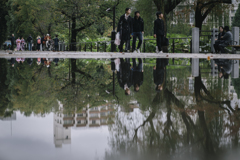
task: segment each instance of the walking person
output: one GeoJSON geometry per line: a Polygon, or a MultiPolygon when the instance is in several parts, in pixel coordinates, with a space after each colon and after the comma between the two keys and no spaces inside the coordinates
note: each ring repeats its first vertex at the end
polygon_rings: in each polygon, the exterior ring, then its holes
{"type": "Polygon", "coordinates": [[[215,39],[214,50],[215,48],[215,53],[218,53],[220,51],[219,46],[220,42],[221,44],[223,40],[222,36],[223,37],[225,33],[224,34],[224,30],[223,26],[220,26],[219,28],[219,32],[218,37],[219,38],[215,39]]]}
{"type": "Polygon", "coordinates": [[[16,39],[17,51],[19,51],[21,47],[21,41],[19,36],[17,40],[16,39]]]}
{"type": "Polygon", "coordinates": [[[49,42],[51,38],[49,34],[47,34],[47,35],[44,39],[45,41],[46,47],[49,51],[50,45],[50,43],[49,42]]]}
{"type": "Polygon", "coordinates": [[[56,51],[58,51],[58,45],[59,41],[58,36],[57,34],[54,40],[55,50],[56,51]]]}
{"type": "Polygon", "coordinates": [[[31,33],[27,39],[29,52],[30,51],[32,51],[32,47],[33,39],[31,35],[31,33]]]}
{"type": "Polygon", "coordinates": [[[25,47],[25,41],[23,37],[22,36],[21,43],[21,51],[24,51],[25,47]]]}
{"type": "Polygon", "coordinates": [[[37,38],[37,51],[40,51],[41,39],[41,37],[39,35],[37,38]]]}
{"type": "Polygon", "coordinates": [[[119,46],[120,53],[121,52],[123,52],[123,46],[125,42],[125,52],[129,51],[130,49],[130,36],[132,35],[133,31],[133,25],[131,15],[130,17],[131,10],[130,8],[126,8],[125,10],[125,14],[121,16],[119,21],[118,24],[117,32],[120,32],[120,36],[121,42],[119,46]]]}
{"type": "Polygon", "coordinates": [[[163,19],[162,21],[163,17],[162,11],[161,13],[160,11],[156,13],[157,18],[154,23],[154,38],[157,38],[157,43],[156,52],[159,53],[163,53],[162,50],[162,46],[164,39],[165,34],[164,31],[165,33],[164,28],[164,22],[163,19]]]}
{"type": "Polygon", "coordinates": [[[15,39],[14,34],[12,34],[11,39],[11,50],[14,50],[15,39]]]}
{"type": "Polygon", "coordinates": [[[140,13],[141,12],[137,11],[135,12],[135,16],[133,20],[133,39],[132,48],[134,53],[140,53],[140,49],[142,44],[144,31],[144,22],[142,18],[140,17],[140,13]],[[136,51],[136,41],[138,37],[139,41],[138,46],[136,51]]]}
{"type": "Polygon", "coordinates": [[[43,35],[41,39],[41,41],[40,50],[43,51],[45,50],[45,42],[44,38],[45,40],[45,35],[43,35]]]}

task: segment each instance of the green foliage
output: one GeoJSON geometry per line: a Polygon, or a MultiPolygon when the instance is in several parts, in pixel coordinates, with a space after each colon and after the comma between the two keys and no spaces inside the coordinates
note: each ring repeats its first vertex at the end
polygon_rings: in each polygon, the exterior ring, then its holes
{"type": "Polygon", "coordinates": [[[240,27],[240,4],[239,4],[237,12],[236,11],[235,16],[233,20],[232,26],[234,27],[237,26],[235,27],[240,27]]]}
{"type": "Polygon", "coordinates": [[[0,46],[1,46],[3,42],[7,39],[7,19],[4,18],[8,15],[8,8],[6,4],[7,2],[7,0],[1,0],[0,3],[0,25],[1,23],[0,28],[0,46]]]}

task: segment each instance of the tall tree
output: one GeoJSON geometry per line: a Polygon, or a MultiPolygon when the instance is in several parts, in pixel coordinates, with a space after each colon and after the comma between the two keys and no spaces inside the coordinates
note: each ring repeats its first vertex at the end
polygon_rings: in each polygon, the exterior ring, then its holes
{"type": "Polygon", "coordinates": [[[164,14],[165,26],[165,33],[167,30],[167,15],[177,7],[177,5],[184,1],[185,0],[153,0],[153,1],[156,6],[158,10],[159,11],[160,11],[164,14]]]}
{"type": "Polygon", "coordinates": [[[232,0],[198,0],[194,2],[195,18],[195,27],[197,27],[201,30],[202,29],[202,25],[207,16],[209,15],[215,6],[217,6],[217,5],[225,3],[226,4],[231,4],[232,2],[232,0]]]}
{"type": "Polygon", "coordinates": [[[55,16],[55,12],[51,11],[54,5],[54,1],[44,0],[33,0],[29,1],[19,0],[8,0],[8,5],[9,9],[7,19],[8,20],[7,24],[10,32],[12,32],[16,33],[16,36],[22,36],[27,37],[30,33],[34,38],[38,35],[47,34],[48,32],[50,35],[53,30],[53,27],[55,24],[57,17],[55,16]]]}
{"type": "Polygon", "coordinates": [[[232,26],[235,26],[240,27],[240,5],[239,3],[238,9],[233,20],[232,26]]]}
{"type": "MultiPolygon", "coordinates": [[[[76,50],[76,46],[75,44],[77,41],[77,34],[90,27],[95,24],[97,24],[102,21],[104,17],[111,15],[107,13],[106,10],[114,5],[115,1],[109,1],[101,0],[97,1],[85,0],[78,1],[80,0],[58,0],[56,3],[56,11],[62,15],[62,21],[65,22],[69,22],[71,29],[71,38],[70,42],[74,45],[72,45],[72,50],[76,50]]],[[[121,0],[120,3],[125,2],[125,1],[121,0]]]]}
{"type": "Polygon", "coordinates": [[[0,28],[0,36],[1,34],[0,39],[0,44],[1,44],[6,40],[7,36],[7,21],[5,17],[8,15],[8,11],[7,10],[8,8],[6,4],[8,0],[1,0],[0,3],[0,25],[1,23],[0,28]]]}

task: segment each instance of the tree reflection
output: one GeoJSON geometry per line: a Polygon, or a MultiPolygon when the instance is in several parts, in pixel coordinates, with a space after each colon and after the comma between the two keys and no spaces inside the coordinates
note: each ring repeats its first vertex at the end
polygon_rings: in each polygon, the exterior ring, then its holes
{"type": "MultiPolygon", "coordinates": [[[[111,125],[110,130],[112,135],[109,141],[112,151],[106,153],[105,159],[122,159],[126,158],[135,159],[157,159],[161,158],[168,159],[176,159],[207,158],[213,158],[212,156],[221,158],[221,156],[229,146],[238,147],[239,143],[239,110],[237,105],[235,109],[231,104],[231,96],[225,93],[228,88],[223,88],[221,82],[217,85],[213,87],[206,87],[206,85],[211,86],[216,82],[209,78],[205,83],[200,73],[200,76],[194,78],[194,91],[192,95],[187,89],[189,84],[184,82],[176,84],[171,83],[167,83],[162,92],[151,94],[151,101],[147,106],[141,105],[142,112],[137,110],[126,115],[121,113],[120,111],[116,113],[116,120],[115,124],[111,125]],[[185,85],[181,91],[182,96],[180,96],[174,92],[183,84],[185,85]],[[135,116],[140,114],[141,112],[143,116],[135,116]],[[192,96],[194,99],[190,100],[192,96]],[[217,92],[217,95],[213,94],[217,92]]],[[[135,99],[136,100],[141,102],[140,95],[134,95],[135,99]]],[[[174,78],[168,73],[167,82],[174,78]]],[[[187,78],[183,76],[176,76],[178,81],[179,83],[181,78],[187,78]]],[[[169,69],[165,71],[176,72],[173,74],[177,75],[179,72],[169,69]]],[[[152,76],[147,78],[153,80],[152,76]]],[[[145,69],[145,73],[150,72],[145,69]]]]}

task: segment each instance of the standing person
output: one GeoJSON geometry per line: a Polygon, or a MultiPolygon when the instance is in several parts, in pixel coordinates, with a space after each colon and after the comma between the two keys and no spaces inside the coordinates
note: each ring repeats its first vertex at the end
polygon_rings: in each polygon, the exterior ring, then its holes
{"type": "Polygon", "coordinates": [[[133,32],[133,28],[132,19],[130,15],[131,14],[131,10],[130,8],[126,8],[125,10],[125,14],[121,16],[119,21],[118,24],[117,32],[120,32],[120,36],[121,42],[119,46],[120,53],[121,52],[123,52],[123,46],[125,42],[125,52],[129,51],[130,49],[130,36],[131,36],[133,32]]]}
{"type": "Polygon", "coordinates": [[[140,87],[143,83],[143,67],[142,60],[143,59],[139,58],[138,59],[139,62],[137,66],[136,63],[136,59],[134,58],[132,58],[133,64],[133,82],[134,90],[135,92],[139,92],[140,87]]]}
{"type": "Polygon", "coordinates": [[[218,53],[220,51],[219,46],[220,42],[221,43],[223,39],[222,37],[223,37],[225,33],[223,32],[224,30],[223,31],[223,26],[220,26],[219,28],[219,32],[217,40],[216,38],[215,41],[214,48],[216,53],[218,53]]]}
{"type": "Polygon", "coordinates": [[[20,37],[18,37],[18,39],[16,41],[17,47],[17,51],[19,51],[21,46],[20,47],[21,43],[20,37]]]}
{"type": "Polygon", "coordinates": [[[23,37],[22,36],[21,43],[21,50],[24,51],[25,47],[25,41],[23,37]]]}
{"type": "Polygon", "coordinates": [[[41,39],[41,37],[39,35],[37,38],[37,51],[40,51],[41,39]]]}
{"type": "Polygon", "coordinates": [[[11,50],[14,50],[14,46],[15,40],[14,34],[12,34],[11,39],[11,50]]]}
{"type": "Polygon", "coordinates": [[[46,49],[47,47],[48,49],[49,41],[51,38],[49,34],[47,34],[45,38],[44,38],[46,46],[46,49]]]}
{"type": "Polygon", "coordinates": [[[156,52],[159,53],[163,53],[162,50],[162,46],[164,38],[165,33],[164,32],[164,22],[163,19],[162,21],[163,17],[162,11],[161,13],[160,11],[156,13],[157,18],[154,23],[154,38],[157,38],[157,43],[156,52]]]}
{"type": "Polygon", "coordinates": [[[30,51],[32,51],[32,45],[33,39],[31,35],[31,33],[27,39],[29,52],[30,51]]]}
{"type": "Polygon", "coordinates": [[[58,36],[57,34],[54,40],[55,47],[55,51],[58,51],[58,43],[59,41],[58,36]]]}
{"type": "Polygon", "coordinates": [[[41,51],[44,51],[45,47],[45,42],[44,38],[45,40],[45,35],[43,35],[41,39],[41,44],[40,48],[41,46],[41,51]]]}
{"type": "Polygon", "coordinates": [[[144,27],[144,22],[142,18],[140,17],[140,13],[141,12],[137,11],[135,12],[135,16],[133,20],[133,39],[132,48],[134,53],[140,53],[140,49],[142,44],[143,39],[144,27]],[[138,37],[139,41],[138,46],[136,51],[136,41],[138,37]]]}
{"type": "Polygon", "coordinates": [[[157,58],[156,62],[156,66],[153,68],[153,72],[154,82],[156,86],[156,90],[157,92],[163,90],[164,81],[165,73],[165,68],[168,64],[168,59],[163,59],[157,58]]]}

